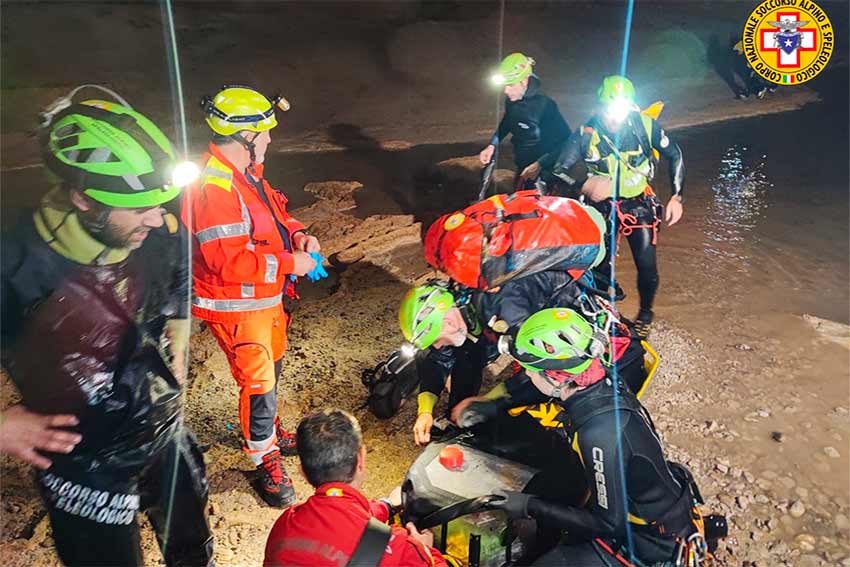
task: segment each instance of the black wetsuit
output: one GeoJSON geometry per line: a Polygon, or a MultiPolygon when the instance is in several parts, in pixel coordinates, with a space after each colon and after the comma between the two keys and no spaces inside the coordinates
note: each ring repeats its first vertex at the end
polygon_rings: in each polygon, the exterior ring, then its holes
{"type": "Polygon", "coordinates": [[[757,95],[764,90],[772,87],[775,88],[775,84],[769,83],[765,80],[753,70],[744,54],[733,50],[732,58],[732,72],[737,75],[743,84],[743,88],[735,93],[746,97],[753,95],[757,95]]]}
{"type": "Polygon", "coordinates": [[[560,112],[556,102],[542,92],[539,79],[531,75],[527,90],[523,98],[517,101],[506,100],[505,113],[496,132],[491,140],[491,144],[498,146],[510,133],[518,175],[529,165],[537,161],[545,159],[547,155],[557,151],[560,146],[570,135],[571,130],[560,112]]]}
{"type": "Polygon", "coordinates": [[[4,236],[2,253],[2,297],[3,365],[20,391],[26,407],[41,414],[64,413],[78,415],[82,440],[70,454],[51,454],[52,467],[35,475],[48,512],[58,555],[64,565],[143,565],[137,512],[145,512],[152,523],[167,565],[206,565],[212,563],[212,538],[206,518],[208,489],[203,458],[191,433],[182,424],[182,387],[163,358],[164,328],[167,319],[187,319],[186,266],[179,253],[186,247],[176,238],[151,232],[143,246],[121,261],[105,265],[77,263],[53,250],[38,233],[30,217],[4,236]]]}
{"type": "MultiPolygon", "coordinates": [[[[606,141],[594,146],[599,152],[595,155],[590,146],[595,131],[618,144],[619,153],[640,150],[646,158],[651,159],[651,152],[654,148],[669,161],[670,184],[674,196],[682,197],[684,178],[684,166],[682,152],[678,145],[672,141],[657,121],[652,120],[650,137],[644,130],[639,113],[632,112],[619,133],[619,141],[616,133],[608,132],[599,118],[595,117],[586,125],[575,132],[563,146],[555,160],[548,156],[543,166],[556,174],[563,174],[580,160],[603,173],[609,173],[606,160],[614,151],[606,141]]],[[[642,194],[629,198],[619,198],[618,229],[625,232],[637,269],[641,311],[651,311],[659,283],[655,245],[656,227],[661,220],[661,208],[655,197],[642,194]],[[645,225],[641,228],[628,229],[628,224],[645,225]],[[623,220],[625,215],[632,215],[628,222],[623,220]]],[[[607,222],[606,247],[610,240],[612,199],[606,199],[593,205],[605,216],[607,222]]],[[[610,249],[607,257],[594,271],[604,283],[610,282],[610,249]]]]}
{"type": "Polygon", "coordinates": [[[481,329],[476,341],[469,339],[459,347],[430,348],[424,356],[418,359],[417,367],[421,382],[420,391],[440,395],[450,374],[452,378],[449,409],[465,398],[478,394],[481,384],[483,369],[498,356],[497,344],[498,336],[487,326],[493,317],[507,323],[509,330],[516,330],[529,316],[543,308],[575,305],[581,294],[579,287],[565,271],[545,271],[506,282],[497,293],[489,293],[476,290],[470,292],[469,302],[461,309],[470,332],[481,329]]]}
{"type": "MultiPolygon", "coordinates": [[[[578,565],[590,567],[601,565],[619,565],[595,539],[600,538],[604,544],[628,557],[627,522],[630,527],[633,557],[647,564],[670,561],[675,557],[678,536],[686,538],[696,530],[689,517],[693,501],[689,475],[684,468],[666,461],[660,441],[646,412],[624,384],[619,388],[619,410],[615,410],[614,389],[610,380],[606,378],[560,403],[563,410],[559,417],[570,445],[580,458],[590,495],[585,507],[565,506],[534,497],[528,502],[528,513],[543,524],[562,528],[570,537],[571,545],[561,545],[537,561],[535,565],[578,565]],[[618,439],[622,439],[622,454],[617,450],[618,439]]],[[[548,399],[537,391],[525,375],[519,375],[508,382],[512,405],[539,402],[548,399]]]]}

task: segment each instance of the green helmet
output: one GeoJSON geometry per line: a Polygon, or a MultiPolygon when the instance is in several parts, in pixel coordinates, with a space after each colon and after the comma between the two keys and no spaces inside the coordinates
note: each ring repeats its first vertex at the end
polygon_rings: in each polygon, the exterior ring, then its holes
{"type": "Polygon", "coordinates": [[[510,348],[510,353],[525,369],[540,372],[547,370],[557,370],[573,374],[579,374],[589,367],[594,358],[589,352],[594,336],[594,330],[590,323],[574,310],[565,308],[551,308],[539,311],[528,318],[521,326],[510,348]]]}
{"type": "Polygon", "coordinates": [[[453,295],[443,287],[432,285],[424,285],[413,288],[405,297],[402,302],[399,313],[399,321],[404,338],[420,349],[428,348],[435,342],[442,332],[443,320],[446,314],[455,304],[453,295]]]}
{"type": "Polygon", "coordinates": [[[517,52],[509,55],[503,59],[499,66],[497,74],[493,76],[493,82],[499,85],[510,85],[518,83],[532,74],[535,60],[521,53],[517,52]]]}
{"type": "Polygon", "coordinates": [[[181,188],[172,184],[170,178],[175,162],[174,151],[168,139],[150,120],[128,106],[100,100],[90,100],[72,105],[58,113],[49,124],[44,151],[46,164],[51,171],[65,181],[81,188],[87,196],[110,207],[127,208],[145,208],[160,205],[173,199],[179,194],[181,188]]]}
{"type": "Polygon", "coordinates": [[[625,77],[616,75],[606,77],[597,92],[599,102],[604,105],[608,105],[617,100],[622,100],[630,104],[634,104],[635,98],[635,90],[631,81],[625,77]]]}

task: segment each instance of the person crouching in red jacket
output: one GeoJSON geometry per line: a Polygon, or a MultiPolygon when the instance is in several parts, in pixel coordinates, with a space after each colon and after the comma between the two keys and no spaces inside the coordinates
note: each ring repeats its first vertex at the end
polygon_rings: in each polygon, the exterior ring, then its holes
{"type": "MultiPolygon", "coordinates": [[[[305,417],[299,424],[296,435],[298,452],[304,476],[317,491],[303,503],[292,507],[282,514],[272,528],[266,544],[264,567],[345,567],[349,562],[371,518],[387,523],[394,505],[400,505],[400,490],[396,489],[390,498],[377,501],[367,499],[358,489],[363,483],[366,472],[366,452],[358,422],[353,416],[341,410],[331,409],[305,417]]],[[[420,532],[409,522],[405,529],[393,525],[384,554],[377,563],[378,567],[447,567],[446,561],[433,546],[433,534],[427,530],[420,532]]]]}

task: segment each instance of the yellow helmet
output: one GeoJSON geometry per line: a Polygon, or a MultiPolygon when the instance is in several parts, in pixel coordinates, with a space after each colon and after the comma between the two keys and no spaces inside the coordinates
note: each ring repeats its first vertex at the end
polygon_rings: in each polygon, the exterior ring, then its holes
{"type": "Polygon", "coordinates": [[[201,102],[202,109],[206,115],[206,122],[214,132],[223,136],[230,136],[241,131],[263,132],[278,126],[274,111],[276,105],[284,111],[289,109],[289,104],[282,96],[278,95],[270,98],[249,87],[238,85],[225,85],[220,92],[213,97],[204,97],[201,102]]]}

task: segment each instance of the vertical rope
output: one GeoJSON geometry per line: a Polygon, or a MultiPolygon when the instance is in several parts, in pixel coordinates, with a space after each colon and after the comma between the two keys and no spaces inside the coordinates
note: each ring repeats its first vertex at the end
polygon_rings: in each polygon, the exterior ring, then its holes
{"type": "Polygon", "coordinates": [[[174,118],[176,131],[180,141],[182,153],[184,158],[188,156],[188,141],[182,84],[173,14],[172,0],[161,0],[161,10],[163,18],[167,57],[171,79],[172,100],[175,114],[174,118]]]}
{"type": "MultiPolygon", "coordinates": [[[[616,448],[618,456],[620,484],[622,488],[620,497],[622,498],[626,516],[625,526],[626,536],[626,544],[629,561],[634,562],[634,542],[632,528],[628,520],[629,511],[628,490],[623,451],[622,427],[620,411],[619,380],[617,364],[615,360],[612,366],[612,376],[614,391],[614,403],[615,425],[617,439],[616,448]]],[[[610,275],[609,298],[611,305],[616,307],[616,258],[617,254],[618,210],[619,190],[622,166],[621,161],[617,158],[612,192],[611,209],[609,215],[610,237],[609,241],[610,259],[610,275]]],[[[634,9],[634,0],[628,0],[627,5],[619,74],[625,77],[627,68],[634,9]]],[[[620,130],[615,135],[615,151],[620,152],[620,130]]],[[[611,325],[612,343],[612,349],[617,330],[616,325],[611,325]]]]}
{"type": "MultiPolygon", "coordinates": [[[[160,5],[163,24],[164,39],[171,82],[173,116],[176,134],[179,141],[182,160],[188,158],[188,138],[181,77],[173,13],[172,0],[162,0],[160,5]]],[[[169,459],[170,473],[170,479],[164,512],[165,522],[162,534],[162,557],[168,557],[169,536],[172,523],[172,515],[176,486],[178,467],[180,456],[179,439],[183,429],[182,418],[177,430],[177,437],[170,450],[171,454],[169,459]]],[[[187,268],[191,265],[191,237],[185,236],[186,255],[178,260],[186,263],[187,268]]],[[[182,272],[188,280],[186,302],[190,302],[191,288],[190,269],[182,272]]],[[[186,365],[189,361],[188,352],[184,352],[186,365]]],[[[189,200],[184,200],[184,206],[188,206],[189,200]]],[[[178,236],[184,230],[178,227],[178,236]]]]}
{"type": "MultiPolygon", "coordinates": [[[[505,9],[505,0],[500,0],[500,9],[499,26],[497,62],[501,62],[503,55],[504,29],[505,9]]],[[[497,129],[500,121],[500,110],[502,97],[500,92],[496,99],[494,115],[494,121],[497,129]]]]}
{"type": "MultiPolygon", "coordinates": [[[[500,63],[503,57],[505,9],[506,0],[500,0],[499,31],[498,37],[497,64],[500,63]]],[[[500,123],[500,112],[502,101],[502,92],[500,91],[497,95],[495,102],[494,117],[494,132],[497,131],[500,123]]],[[[500,151],[500,143],[496,145],[492,159],[494,163],[494,168],[498,167],[498,162],[500,151]]]]}
{"type": "Polygon", "coordinates": [[[628,0],[624,34],[623,45],[621,54],[620,75],[625,76],[627,65],[630,46],[631,31],[633,19],[634,7],[634,0],[628,0]]]}

